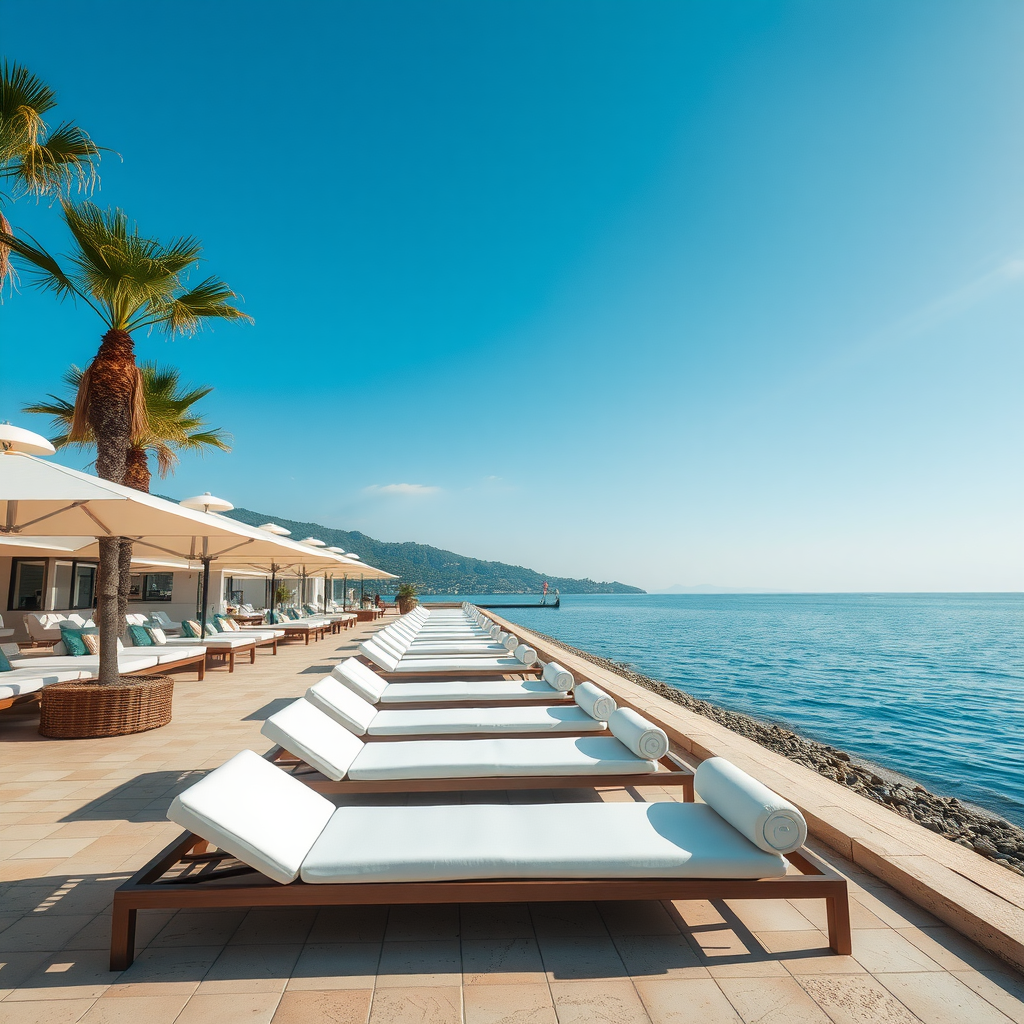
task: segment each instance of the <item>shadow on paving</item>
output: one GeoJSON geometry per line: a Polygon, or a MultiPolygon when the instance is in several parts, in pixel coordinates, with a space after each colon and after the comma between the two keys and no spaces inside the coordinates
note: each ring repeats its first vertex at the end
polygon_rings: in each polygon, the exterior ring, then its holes
{"type": "MultiPolygon", "coordinates": [[[[719,964],[742,965],[785,960],[799,972],[799,960],[823,956],[821,948],[777,953],[767,952],[724,902],[675,904],[646,901],[561,903],[326,907],[265,909],[147,910],[139,912],[136,962],[122,974],[107,971],[111,903],[115,888],[129,876],[123,872],[107,874],[59,875],[0,883],[5,925],[0,930],[0,988],[33,989],[45,998],[47,989],[60,989],[64,999],[74,987],[152,983],[223,981],[260,982],[297,980],[315,988],[316,979],[358,980],[372,988],[374,976],[475,975],[497,982],[547,970],[555,980],[667,977],[683,969],[719,964]],[[686,924],[691,908],[702,921],[686,924]]],[[[1010,969],[989,971],[986,977],[1016,999],[1024,993],[1024,981],[1010,969]]],[[[939,933],[935,939],[961,957],[962,942],[939,933]]],[[[987,956],[975,966],[985,969],[987,956]]]]}
{"type": "Polygon", "coordinates": [[[182,771],[160,771],[144,773],[123,782],[107,793],[89,802],[59,819],[63,822],[108,820],[147,821],[165,821],[167,807],[174,796],[196,782],[207,773],[202,770],[186,770],[182,771]]]}
{"type": "Polygon", "coordinates": [[[265,721],[273,715],[293,703],[299,697],[285,697],[272,700],[243,718],[242,721],[265,721]]]}

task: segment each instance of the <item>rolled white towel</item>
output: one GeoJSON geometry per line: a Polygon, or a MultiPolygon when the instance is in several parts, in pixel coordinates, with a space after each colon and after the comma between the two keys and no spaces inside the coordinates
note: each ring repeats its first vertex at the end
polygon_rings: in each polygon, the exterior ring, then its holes
{"type": "Polygon", "coordinates": [[[574,696],[576,703],[591,717],[599,721],[607,721],[616,709],[616,704],[613,698],[591,682],[584,682],[575,687],[574,696]]]}
{"type": "Polygon", "coordinates": [[[513,652],[516,659],[526,666],[532,666],[537,660],[537,655],[536,651],[525,644],[520,644],[513,652]]]}
{"type": "Polygon", "coordinates": [[[738,831],[765,852],[782,854],[791,853],[803,845],[807,837],[807,827],[804,817],[798,808],[722,757],[712,757],[702,762],[697,768],[694,781],[695,789],[702,799],[738,831]]]}
{"type": "Polygon", "coordinates": [[[669,741],[665,732],[630,708],[618,708],[609,717],[609,726],[613,735],[638,756],[656,761],[668,753],[669,741]]]}
{"type": "Polygon", "coordinates": [[[503,645],[508,651],[512,652],[518,647],[520,642],[517,636],[511,633],[506,635],[505,639],[501,641],[503,645]]]}
{"type": "Polygon", "coordinates": [[[489,628],[489,633],[492,638],[497,638],[501,631],[500,626],[494,624],[489,628]]]}
{"type": "MultiPolygon", "coordinates": [[[[504,646],[509,634],[504,631],[499,631],[497,635],[494,638],[495,642],[500,645],[504,646]]],[[[516,646],[515,644],[512,649],[516,646]]]]}
{"type": "Polygon", "coordinates": [[[544,668],[542,677],[553,689],[565,692],[572,690],[575,684],[575,679],[571,672],[555,662],[548,662],[544,668]]]}

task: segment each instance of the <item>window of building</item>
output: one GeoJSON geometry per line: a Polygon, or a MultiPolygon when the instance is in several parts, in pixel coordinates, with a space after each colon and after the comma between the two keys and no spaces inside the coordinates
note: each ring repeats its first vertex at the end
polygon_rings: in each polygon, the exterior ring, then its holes
{"type": "Polygon", "coordinates": [[[156,602],[168,602],[172,601],[173,581],[173,572],[158,573],[136,574],[132,576],[129,597],[131,601],[156,602]]]}
{"type": "Polygon", "coordinates": [[[12,567],[11,584],[8,607],[14,610],[34,611],[43,609],[43,598],[46,576],[46,560],[12,559],[12,567]]]}

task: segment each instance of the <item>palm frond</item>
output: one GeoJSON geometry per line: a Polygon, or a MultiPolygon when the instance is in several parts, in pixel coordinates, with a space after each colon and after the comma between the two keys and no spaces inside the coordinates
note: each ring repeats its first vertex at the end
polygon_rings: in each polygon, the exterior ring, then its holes
{"type": "Polygon", "coordinates": [[[69,295],[86,298],[73,280],[62,268],[55,258],[38,244],[33,245],[17,237],[9,230],[0,229],[0,246],[9,251],[27,271],[33,285],[43,291],[53,291],[61,300],[69,295]]]}
{"type": "Polygon", "coordinates": [[[74,184],[80,190],[92,191],[98,179],[94,158],[99,156],[100,150],[83,130],[66,121],[41,142],[32,142],[25,145],[18,159],[8,164],[4,169],[5,176],[16,180],[16,185],[29,194],[42,195],[69,192],[74,184]]]}
{"type": "Polygon", "coordinates": [[[166,302],[152,302],[146,312],[145,318],[136,325],[160,323],[172,334],[181,333],[191,335],[202,329],[204,320],[216,318],[228,320],[242,320],[253,322],[251,317],[227,301],[238,297],[227,284],[211,276],[195,287],[166,302]]]}

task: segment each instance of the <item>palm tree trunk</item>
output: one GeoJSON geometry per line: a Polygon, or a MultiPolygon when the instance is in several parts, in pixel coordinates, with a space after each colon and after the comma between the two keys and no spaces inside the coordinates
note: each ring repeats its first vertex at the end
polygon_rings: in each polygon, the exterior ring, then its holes
{"type": "Polygon", "coordinates": [[[99,684],[104,685],[116,683],[120,677],[118,661],[117,640],[121,632],[118,620],[118,588],[120,539],[115,537],[104,537],[99,540],[99,564],[97,576],[97,610],[100,641],[99,652],[99,684]]]}
{"type": "MultiPolygon", "coordinates": [[[[138,374],[131,335],[127,331],[112,329],[105,334],[88,374],[88,393],[84,397],[86,414],[95,439],[97,451],[96,470],[100,477],[118,483],[124,483],[128,451],[132,440],[138,385],[138,374]]],[[[120,676],[117,655],[117,640],[123,631],[121,588],[123,548],[121,538],[101,538],[100,543],[98,577],[98,602],[100,649],[99,681],[102,686],[116,683],[120,676]]],[[[128,557],[123,562],[130,567],[130,543],[127,547],[128,557]]],[[[127,590],[124,590],[123,610],[127,607],[127,590]]]]}
{"type": "Polygon", "coordinates": [[[151,478],[146,449],[132,443],[126,454],[126,466],[123,481],[123,485],[149,494],[151,478]]]}
{"type": "Polygon", "coordinates": [[[118,595],[117,599],[118,615],[117,626],[119,635],[124,634],[126,627],[126,617],[131,586],[131,560],[133,549],[133,542],[124,538],[120,538],[118,556],[118,595]]]}
{"type": "MultiPolygon", "coordinates": [[[[149,469],[148,458],[145,448],[132,443],[127,451],[125,471],[123,481],[124,486],[148,493],[150,488],[151,474],[149,469]]],[[[119,564],[118,623],[121,634],[125,630],[131,584],[131,569],[132,543],[122,537],[120,547],[119,564]]]]}

